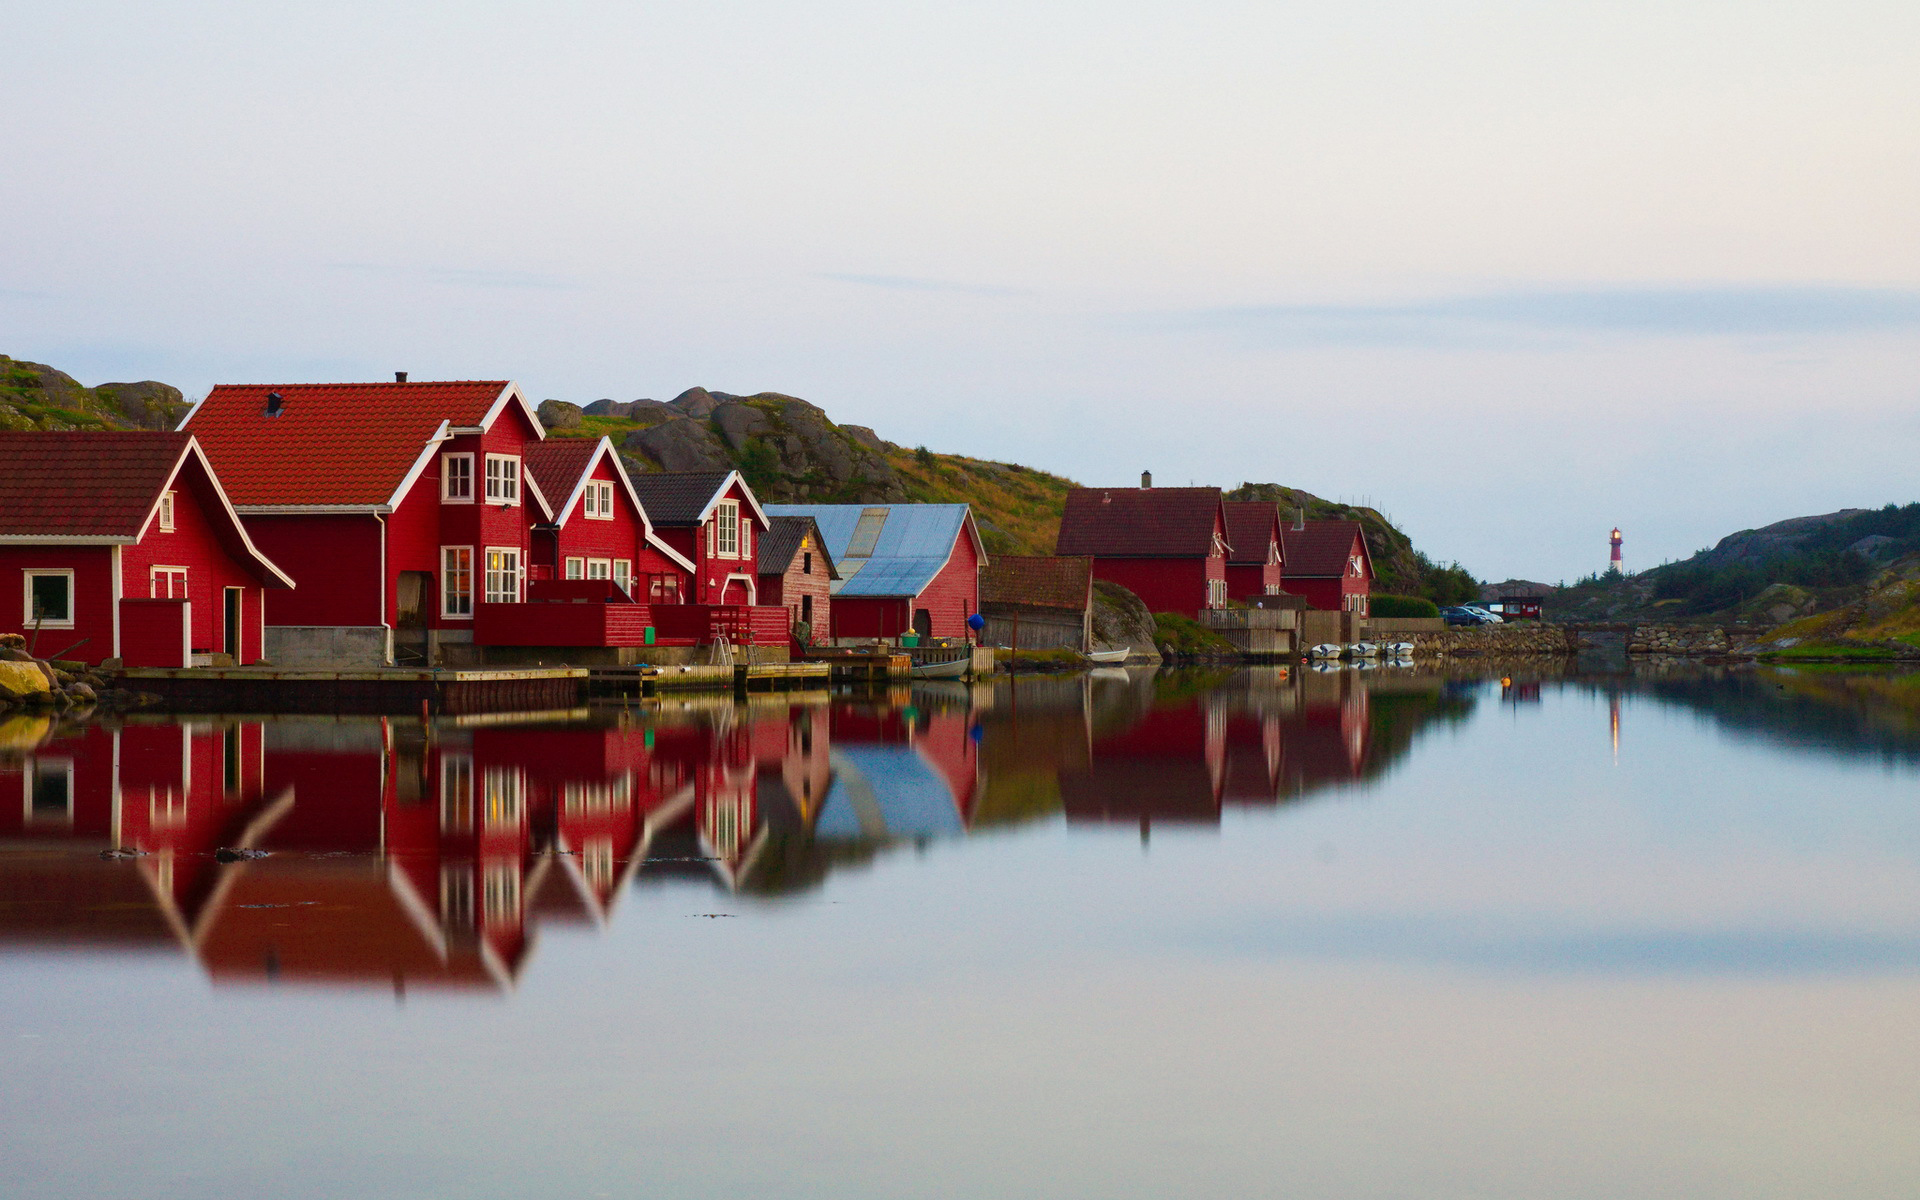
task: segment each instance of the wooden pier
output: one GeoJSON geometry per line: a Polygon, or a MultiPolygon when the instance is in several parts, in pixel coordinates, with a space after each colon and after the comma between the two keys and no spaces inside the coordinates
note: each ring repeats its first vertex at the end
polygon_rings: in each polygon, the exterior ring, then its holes
{"type": "Polygon", "coordinates": [[[651,695],[663,692],[694,691],[729,691],[737,692],[825,688],[832,677],[825,662],[719,665],[590,667],[590,690],[601,695],[651,695]]]}
{"type": "Polygon", "coordinates": [[[894,681],[911,679],[912,657],[904,651],[882,646],[874,647],[818,649],[811,653],[809,664],[828,668],[831,680],[836,683],[875,684],[884,685],[894,681]]]}
{"type": "Polygon", "coordinates": [[[118,673],[120,687],[160,696],[162,706],[176,711],[221,712],[399,714],[439,713],[462,714],[570,709],[585,702],[589,672],[583,668],[511,668],[314,670],[261,667],[228,668],[129,668],[118,673]]]}

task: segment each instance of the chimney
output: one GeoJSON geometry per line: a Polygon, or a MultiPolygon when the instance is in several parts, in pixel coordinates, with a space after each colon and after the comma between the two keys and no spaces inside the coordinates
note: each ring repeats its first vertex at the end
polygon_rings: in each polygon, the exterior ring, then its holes
{"type": "Polygon", "coordinates": [[[266,398],[265,415],[269,417],[278,417],[283,412],[283,396],[277,392],[269,392],[266,398]]]}
{"type": "Polygon", "coordinates": [[[1293,526],[1293,531],[1303,531],[1304,527],[1304,506],[1300,506],[1296,508],[1296,514],[1293,526]]]}
{"type": "Polygon", "coordinates": [[[395,371],[395,383],[407,383],[407,371],[395,371]]]}
{"type": "Polygon", "coordinates": [[[1142,489],[1150,489],[1152,486],[1152,476],[1150,471],[1143,471],[1141,475],[1141,483],[1140,485],[1142,489]]]}

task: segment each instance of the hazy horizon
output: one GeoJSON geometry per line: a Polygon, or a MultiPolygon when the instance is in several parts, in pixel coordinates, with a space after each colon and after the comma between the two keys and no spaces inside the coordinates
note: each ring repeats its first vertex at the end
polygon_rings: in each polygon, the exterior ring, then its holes
{"type": "Polygon", "coordinates": [[[1429,554],[1489,578],[1572,579],[1605,566],[1607,529],[1622,526],[1630,570],[1687,555],[1729,533],[1798,515],[1920,499],[1910,479],[1920,327],[1920,9],[1891,3],[1522,5],[992,4],[929,13],[876,4],[326,6],[76,4],[8,7],[13,63],[0,132],[15,184],[0,195],[0,353],[56,365],[87,383],[154,377],[198,394],[217,381],[512,377],[535,399],[669,398],[687,387],[794,394],[896,442],[1028,464],[1093,484],[1273,481],[1380,507],[1429,554]]]}

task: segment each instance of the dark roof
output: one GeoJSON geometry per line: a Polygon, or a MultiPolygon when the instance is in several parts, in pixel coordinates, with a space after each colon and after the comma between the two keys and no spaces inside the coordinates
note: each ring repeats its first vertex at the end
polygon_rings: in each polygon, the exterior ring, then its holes
{"type": "Polygon", "coordinates": [[[135,539],[192,440],[188,433],[149,431],[106,432],[0,432],[0,511],[0,536],[109,537],[135,539]]]}
{"type": "Polygon", "coordinates": [[[1271,502],[1226,502],[1225,507],[1228,540],[1232,548],[1229,559],[1232,563],[1261,564],[1266,563],[1269,544],[1274,540],[1281,519],[1278,504],[1271,502]]]}
{"type": "Polygon", "coordinates": [[[690,527],[698,524],[703,512],[733,474],[729,471],[640,473],[632,477],[634,487],[652,523],[664,527],[690,527]]]}
{"type": "MultiPolygon", "coordinates": [[[[1344,520],[1305,521],[1302,528],[1286,525],[1282,532],[1284,572],[1287,577],[1344,577],[1355,538],[1362,534],[1359,522],[1344,520]]],[[[1370,556],[1361,537],[1361,552],[1371,573],[1370,556]]]]}
{"type": "Polygon", "coordinates": [[[1056,549],[1057,554],[1128,557],[1206,557],[1211,553],[1216,519],[1220,514],[1222,493],[1217,487],[1145,488],[1074,489],[1068,493],[1056,549]]]}
{"type": "Polygon", "coordinates": [[[455,428],[480,427],[512,386],[506,381],[420,382],[410,383],[219,385],[191,412],[184,427],[199,438],[234,504],[244,506],[328,505],[381,506],[390,502],[443,423],[455,428]],[[265,413],[269,393],[282,396],[281,415],[269,418],[265,413]]]}
{"type": "Polygon", "coordinates": [[[780,575],[787,570],[800,550],[803,539],[811,535],[811,548],[825,565],[827,579],[838,579],[839,575],[816,522],[812,516],[775,515],[770,518],[772,526],[760,539],[758,550],[758,570],[761,575],[780,575]]]}
{"type": "Polygon", "coordinates": [[[567,499],[593,461],[601,443],[599,438],[551,438],[543,442],[527,444],[522,453],[525,468],[533,477],[540,490],[554,505],[563,507],[567,499]]]}
{"type": "Polygon", "coordinates": [[[1092,559],[1084,556],[1068,557],[995,555],[979,574],[979,599],[981,604],[995,603],[1022,604],[1085,611],[1091,601],[1092,559]]]}

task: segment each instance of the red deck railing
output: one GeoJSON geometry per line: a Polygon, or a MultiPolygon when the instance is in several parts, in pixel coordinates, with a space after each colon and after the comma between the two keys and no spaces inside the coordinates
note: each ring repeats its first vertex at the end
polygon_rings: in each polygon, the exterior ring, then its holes
{"type": "Polygon", "coordinates": [[[686,646],[711,643],[721,637],[736,645],[773,646],[788,643],[790,614],[781,606],[658,605],[556,600],[513,604],[482,604],[475,607],[474,643],[484,646],[646,646],[646,628],[653,626],[656,646],[686,646]]]}

